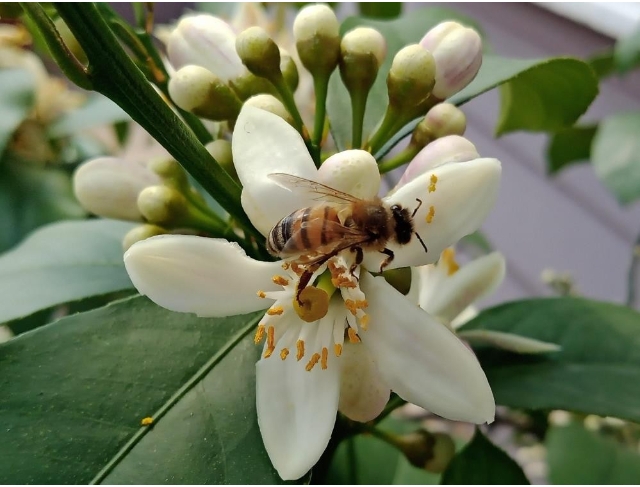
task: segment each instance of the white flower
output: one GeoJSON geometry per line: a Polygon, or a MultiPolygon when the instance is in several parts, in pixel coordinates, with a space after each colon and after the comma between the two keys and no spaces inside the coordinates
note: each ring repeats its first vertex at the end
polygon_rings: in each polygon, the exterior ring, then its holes
{"type": "Polygon", "coordinates": [[[475,317],[478,313],[472,304],[493,292],[504,279],[506,266],[504,256],[498,251],[479,258],[461,267],[456,262],[454,248],[447,248],[442,253],[438,263],[415,268],[412,268],[412,282],[408,297],[411,302],[418,303],[420,307],[457,332],[460,338],[472,344],[494,346],[518,353],[543,353],[561,350],[558,345],[514,334],[489,330],[475,330],[457,331],[461,326],[475,317]]]}
{"type": "MultiPolygon", "coordinates": [[[[125,255],[125,264],[136,289],[167,309],[207,316],[228,316],[269,308],[256,333],[256,342],[265,341],[263,356],[257,364],[257,416],[267,452],[282,479],[298,479],[318,461],[331,436],[337,410],[357,421],[368,421],[380,414],[392,389],[406,400],[450,419],[480,423],[493,421],[495,406],[490,386],[474,354],[446,327],[395,290],[381,277],[375,277],[368,271],[377,272],[387,256],[375,251],[365,252],[363,265],[355,265],[356,252],[342,251],[316,271],[310,282],[321,276],[318,283],[303,289],[311,311],[300,308],[295,300],[300,268],[287,262],[260,262],[247,257],[238,245],[222,240],[188,236],[159,236],[134,244],[125,255]]],[[[244,107],[238,118],[233,137],[233,154],[237,172],[243,186],[243,206],[252,222],[265,236],[282,218],[299,209],[318,203],[316,194],[304,196],[287,190],[267,176],[272,173],[284,173],[317,181],[366,200],[374,198],[381,182],[374,159],[365,151],[347,151],[331,157],[317,171],[300,135],[280,117],[253,107],[244,107]]],[[[413,224],[428,249],[427,253],[414,234],[408,245],[387,244],[396,255],[387,268],[434,263],[445,248],[477,228],[486,216],[496,198],[501,172],[500,162],[494,159],[478,159],[464,163],[444,164],[411,180],[382,202],[388,206],[398,204],[412,212],[419,206],[413,224]]]]}

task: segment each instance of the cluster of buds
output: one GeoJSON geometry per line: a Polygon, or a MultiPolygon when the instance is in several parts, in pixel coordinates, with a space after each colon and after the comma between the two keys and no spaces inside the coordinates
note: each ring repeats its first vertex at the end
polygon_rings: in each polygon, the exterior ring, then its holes
{"type": "MultiPolygon", "coordinates": [[[[180,233],[200,233],[219,232],[222,220],[207,205],[202,195],[190,184],[183,168],[171,158],[157,158],[145,164],[137,163],[114,157],[100,157],[88,161],[81,165],[74,174],[74,192],[78,200],[87,211],[102,217],[142,223],[124,236],[123,245],[125,250],[138,241],[157,235],[175,232],[180,233]]],[[[227,141],[217,141],[212,149],[220,161],[227,161],[226,153],[230,153],[230,148],[223,147],[227,141]]]]}

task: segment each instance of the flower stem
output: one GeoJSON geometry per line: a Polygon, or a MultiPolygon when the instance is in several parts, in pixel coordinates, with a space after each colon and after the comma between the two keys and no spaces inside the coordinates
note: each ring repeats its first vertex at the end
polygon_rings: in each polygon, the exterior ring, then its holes
{"type": "Polygon", "coordinates": [[[366,106],[366,102],[368,97],[368,92],[364,90],[354,90],[350,92],[351,96],[352,120],[352,149],[360,149],[362,145],[362,138],[364,118],[366,106]]]}
{"type": "Polygon", "coordinates": [[[83,48],[89,60],[89,75],[93,89],[107,96],[119,105],[138,123],[150,133],[221,205],[247,233],[263,242],[263,237],[253,226],[245,214],[240,203],[241,188],[226,172],[197,139],[193,133],[180,119],[154,90],[142,73],[124,51],[93,3],[56,3],[55,6],[83,48]]]}
{"type": "Polygon", "coordinates": [[[395,132],[393,129],[397,125],[398,115],[392,107],[388,106],[381,124],[368,142],[367,145],[372,154],[376,153],[395,132]]]}
{"type": "Polygon", "coordinates": [[[376,424],[380,422],[385,418],[392,412],[399,407],[405,405],[406,401],[397,395],[394,395],[389,401],[379,416],[375,420],[376,424]]]}
{"type": "Polygon", "coordinates": [[[314,131],[312,140],[312,144],[316,147],[320,148],[324,131],[326,114],[326,102],[328,89],[329,77],[326,75],[319,75],[314,77],[315,108],[314,131]]]}
{"type": "Polygon", "coordinates": [[[379,172],[383,174],[397,168],[406,163],[410,161],[416,156],[419,151],[417,147],[411,144],[408,145],[408,146],[396,155],[384,161],[379,164],[379,172]]]}
{"type": "Polygon", "coordinates": [[[45,41],[52,56],[63,72],[73,83],[82,88],[88,90],[93,90],[93,85],[88,70],[69,50],[52,21],[39,3],[22,2],[21,5],[28,17],[32,20],[39,30],[45,41]]]}

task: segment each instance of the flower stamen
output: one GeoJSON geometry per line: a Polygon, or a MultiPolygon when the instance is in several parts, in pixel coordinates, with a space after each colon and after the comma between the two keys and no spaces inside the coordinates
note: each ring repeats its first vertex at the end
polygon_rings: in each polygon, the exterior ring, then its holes
{"type": "Polygon", "coordinates": [[[438,180],[438,177],[434,174],[432,174],[430,178],[430,182],[428,190],[429,193],[437,191],[436,190],[436,184],[438,180]]]}
{"type": "Polygon", "coordinates": [[[350,342],[356,344],[354,343],[359,343],[361,342],[360,338],[354,328],[350,327],[347,330],[348,337],[350,342]]]}
{"type": "Polygon", "coordinates": [[[287,279],[282,276],[278,275],[274,275],[272,278],[272,282],[275,284],[283,286],[287,286],[289,283],[288,279],[287,279]]]}
{"type": "Polygon", "coordinates": [[[305,353],[305,345],[304,340],[299,339],[296,344],[297,349],[297,353],[296,357],[297,361],[299,361],[304,357],[305,353]]]}
{"type": "Polygon", "coordinates": [[[264,354],[263,358],[268,358],[271,356],[275,349],[275,329],[273,326],[269,326],[267,330],[267,347],[264,354]]]}
{"type": "Polygon", "coordinates": [[[260,290],[258,291],[256,292],[258,293],[256,293],[259,298],[266,298],[266,293],[264,291],[260,290]]]}
{"type": "Polygon", "coordinates": [[[285,360],[289,354],[289,349],[287,348],[283,348],[280,353],[280,358],[283,360],[285,360]]]}
{"type": "Polygon", "coordinates": [[[334,343],[334,353],[336,357],[340,357],[342,353],[343,348],[342,344],[340,344],[336,343],[335,345],[334,343]]]}
{"type": "Polygon", "coordinates": [[[266,329],[264,324],[260,324],[257,329],[254,338],[254,342],[256,345],[260,343],[264,338],[266,329]]]}
{"type": "Polygon", "coordinates": [[[281,306],[274,306],[270,308],[269,308],[266,313],[271,316],[276,315],[282,315],[284,311],[284,308],[281,306]]]}
{"type": "Polygon", "coordinates": [[[328,366],[327,364],[328,358],[328,349],[324,346],[321,351],[321,369],[326,370],[328,366]]]}
{"type": "Polygon", "coordinates": [[[444,250],[441,255],[441,258],[447,269],[447,275],[452,275],[456,273],[459,269],[459,265],[455,259],[455,250],[450,247],[444,250]]]}
{"type": "Polygon", "coordinates": [[[435,215],[435,208],[434,206],[430,206],[429,209],[429,211],[426,217],[426,221],[427,223],[431,223],[432,222],[435,215]]]}
{"type": "Polygon", "coordinates": [[[314,353],[311,358],[307,364],[305,368],[306,371],[311,371],[316,364],[320,361],[321,357],[319,353],[314,353]]]}

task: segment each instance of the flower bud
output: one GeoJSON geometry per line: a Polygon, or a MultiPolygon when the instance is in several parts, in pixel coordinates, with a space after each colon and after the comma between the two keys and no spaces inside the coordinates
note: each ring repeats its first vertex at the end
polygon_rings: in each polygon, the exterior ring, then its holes
{"type": "Polygon", "coordinates": [[[463,135],[466,129],[466,118],[462,110],[450,103],[439,103],[430,109],[427,113],[425,117],[418,125],[414,131],[414,135],[418,130],[429,135],[432,140],[449,135],[463,135]]]}
{"type": "Polygon", "coordinates": [[[362,90],[368,92],[375,81],[379,67],[383,63],[386,53],[386,42],[383,36],[376,29],[365,27],[360,27],[347,32],[342,39],[340,46],[340,72],[343,82],[349,91],[362,90]]]}
{"type": "Polygon", "coordinates": [[[338,64],[340,53],[340,44],[339,23],[332,9],[325,5],[309,5],[300,10],[294,21],[293,32],[299,58],[303,65],[313,76],[328,77],[338,64]]]}
{"type": "Polygon", "coordinates": [[[430,30],[420,41],[420,45],[431,52],[435,60],[436,66],[436,81],[432,95],[441,100],[446,99],[461,90],[473,80],[479,71],[482,61],[482,42],[480,36],[474,29],[465,27],[457,22],[450,21],[439,24],[430,30]]]}
{"type": "Polygon", "coordinates": [[[475,147],[470,141],[463,137],[456,135],[450,135],[438,139],[430,143],[419,152],[412,160],[409,164],[400,180],[394,189],[395,190],[424,173],[446,163],[453,162],[464,162],[473,160],[480,157],[475,147]]]}
{"type": "Polygon", "coordinates": [[[246,70],[237,54],[235,49],[236,37],[234,32],[228,24],[219,18],[206,14],[188,16],[181,19],[178,25],[170,35],[167,45],[168,57],[175,70],[188,65],[197,65],[207,69],[223,81],[227,81],[241,76],[246,70]]]}
{"type": "Polygon", "coordinates": [[[424,469],[430,472],[437,473],[443,472],[455,455],[455,444],[449,435],[442,433],[430,433],[423,430],[401,436],[398,441],[398,446],[412,465],[418,468],[424,469]]]}
{"type": "Polygon", "coordinates": [[[233,161],[231,142],[223,139],[218,139],[205,145],[207,150],[225,170],[229,175],[237,181],[239,180],[235,168],[233,161]]]}
{"type": "Polygon", "coordinates": [[[256,95],[248,99],[245,103],[245,105],[256,107],[279,116],[289,123],[292,123],[293,120],[290,114],[280,100],[272,95],[268,94],[259,94],[261,95],[256,95]]]}
{"type": "Polygon", "coordinates": [[[169,82],[169,94],[177,106],[198,116],[217,121],[233,119],[238,115],[241,107],[241,102],[230,87],[219,78],[208,70],[199,66],[190,65],[183,67],[175,73],[169,82]]]}
{"type": "Polygon", "coordinates": [[[186,172],[178,162],[173,159],[164,157],[151,160],[148,164],[148,168],[160,177],[164,184],[184,192],[189,189],[189,184],[186,172]]]}
{"type": "Polygon", "coordinates": [[[145,224],[133,228],[124,236],[122,245],[124,251],[128,250],[133,244],[151,237],[168,233],[167,229],[151,224],[145,224]]]}
{"type": "Polygon", "coordinates": [[[285,49],[280,51],[281,59],[280,68],[283,76],[286,83],[290,88],[291,92],[295,92],[299,82],[299,75],[296,63],[292,57],[285,49]]]}
{"type": "Polygon", "coordinates": [[[241,100],[245,100],[256,94],[263,94],[265,93],[274,95],[278,94],[275,88],[267,79],[259,77],[247,71],[246,73],[241,76],[230,81],[230,85],[241,100]]]}
{"type": "Polygon", "coordinates": [[[394,58],[387,79],[387,83],[389,98],[389,104],[397,111],[415,111],[415,107],[428,98],[435,83],[435,62],[431,53],[416,43],[405,47],[398,52],[394,58]]]}
{"type": "Polygon", "coordinates": [[[101,217],[137,221],[141,221],[143,218],[137,206],[137,199],[140,192],[146,188],[160,183],[160,178],[141,164],[134,163],[111,157],[100,157],[84,163],[77,169],[73,177],[74,194],[82,206],[88,211],[101,217]]]}
{"type": "Polygon", "coordinates": [[[236,50],[244,65],[254,74],[271,80],[281,75],[280,66],[280,52],[278,46],[263,28],[255,26],[243,31],[236,39],[236,50]]]}
{"type": "Polygon", "coordinates": [[[380,187],[380,176],[377,163],[374,158],[368,151],[356,149],[339,152],[326,159],[318,171],[318,181],[328,186],[362,199],[371,199],[377,195],[380,187]]]}
{"type": "Polygon", "coordinates": [[[188,205],[185,197],[178,191],[172,188],[162,185],[146,187],[138,196],[137,203],[140,212],[148,222],[162,225],[173,226],[181,223],[187,213],[188,205]]]}

